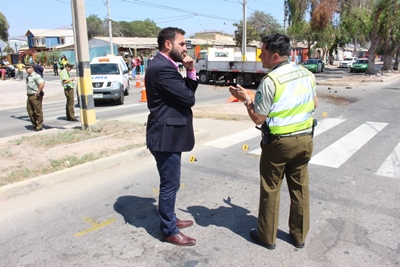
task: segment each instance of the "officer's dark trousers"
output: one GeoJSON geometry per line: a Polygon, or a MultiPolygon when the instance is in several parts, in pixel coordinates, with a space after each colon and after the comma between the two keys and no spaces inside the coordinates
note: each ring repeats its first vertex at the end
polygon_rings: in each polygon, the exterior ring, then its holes
{"type": "Polygon", "coordinates": [[[313,147],[313,143],[311,135],[303,136],[295,136],[289,137],[284,137],[273,141],[263,147],[260,161],[260,197],[258,223],[259,239],[263,242],[269,244],[276,244],[276,237],[278,225],[280,197],[280,190],[284,175],[286,178],[291,200],[289,219],[289,229],[298,243],[304,242],[310,226],[309,201],[309,188],[308,163],[311,158],[313,147]]]}
{"type": "Polygon", "coordinates": [[[28,96],[27,101],[27,106],[26,104],[28,114],[33,127],[37,130],[41,130],[43,125],[43,121],[42,104],[43,96],[38,97],[34,94],[28,96]]]}
{"type": "Polygon", "coordinates": [[[66,119],[69,120],[75,120],[74,107],[74,89],[72,88],[68,90],[66,89],[64,89],[64,93],[66,97],[66,119]]]}
{"type": "Polygon", "coordinates": [[[174,209],[175,209],[176,195],[178,191],[180,186],[181,166],[181,152],[164,152],[154,151],[150,150],[155,158],[160,178],[160,183],[159,200],[158,209],[161,222],[160,225],[161,233],[166,236],[175,235],[180,232],[176,226],[176,217],[174,209]]]}

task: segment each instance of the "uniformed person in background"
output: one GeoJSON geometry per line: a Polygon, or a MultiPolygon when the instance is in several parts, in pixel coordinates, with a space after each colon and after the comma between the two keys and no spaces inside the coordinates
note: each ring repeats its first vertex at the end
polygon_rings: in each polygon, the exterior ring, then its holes
{"type": "Polygon", "coordinates": [[[44,92],[43,90],[45,83],[42,77],[34,71],[33,65],[26,65],[25,67],[28,75],[26,78],[27,100],[27,111],[31,121],[34,131],[41,131],[43,128],[43,122],[42,103],[44,92]]]}
{"type": "Polygon", "coordinates": [[[260,193],[258,223],[258,228],[250,230],[250,236],[254,241],[268,249],[275,249],[279,215],[280,189],[285,175],[291,200],[289,219],[289,233],[293,239],[295,248],[303,248],[310,225],[308,164],[313,150],[313,141],[312,137],[314,124],[312,114],[317,105],[317,99],[315,85],[315,78],[312,73],[301,66],[291,65],[288,60],[291,53],[290,37],[280,34],[272,34],[262,38],[262,50],[260,56],[264,68],[271,70],[262,80],[257,90],[254,101],[250,98],[246,90],[242,86],[228,88],[232,95],[239,99],[243,100],[249,115],[253,122],[258,125],[262,124],[262,151],[259,165],[260,171],[260,193]]]}
{"type": "Polygon", "coordinates": [[[67,63],[64,68],[60,73],[60,77],[61,83],[64,89],[64,93],[66,97],[66,119],[69,121],[78,121],[75,116],[74,109],[74,84],[75,76],[71,77],[70,72],[74,65],[69,63],[67,63]]]}

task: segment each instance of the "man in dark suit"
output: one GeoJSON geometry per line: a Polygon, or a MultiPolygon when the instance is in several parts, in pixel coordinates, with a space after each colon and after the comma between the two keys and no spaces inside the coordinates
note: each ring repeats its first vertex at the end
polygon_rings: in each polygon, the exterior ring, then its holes
{"type": "Polygon", "coordinates": [[[176,195],[180,187],[181,157],[182,152],[192,150],[194,146],[194,136],[191,107],[195,105],[195,94],[198,84],[193,58],[187,56],[186,43],[184,37],[185,31],[178,28],[165,28],[158,34],[158,42],[159,52],[149,64],[145,76],[147,103],[150,113],[148,117],[146,137],[147,146],[155,158],[160,178],[160,188],[158,208],[160,219],[161,240],[177,245],[184,246],[194,245],[197,241],[181,233],[180,229],[193,225],[193,220],[180,220],[176,218],[175,211],[176,195]],[[178,62],[181,62],[188,72],[185,79],[178,70],[178,62]]]}

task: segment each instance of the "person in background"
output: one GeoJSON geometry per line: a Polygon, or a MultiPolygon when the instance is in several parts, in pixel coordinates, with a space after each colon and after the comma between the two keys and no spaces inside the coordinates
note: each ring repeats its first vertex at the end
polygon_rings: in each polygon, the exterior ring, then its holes
{"type": "Polygon", "coordinates": [[[54,76],[58,76],[59,75],[58,72],[58,62],[56,58],[54,56],[53,58],[53,62],[52,60],[53,66],[53,70],[54,76]]]}
{"type": "Polygon", "coordinates": [[[38,74],[43,78],[43,76],[44,68],[42,67],[40,62],[36,62],[36,64],[34,66],[34,71],[38,74]]]}
{"type": "Polygon", "coordinates": [[[25,67],[28,75],[26,79],[27,101],[27,112],[29,116],[30,120],[35,131],[41,131],[43,128],[43,122],[42,103],[43,97],[45,92],[43,91],[45,83],[43,79],[40,75],[35,72],[32,65],[26,65],[25,67]]]}
{"type": "Polygon", "coordinates": [[[140,74],[138,75],[142,74],[140,70],[141,70],[141,61],[139,55],[136,59],[136,74],[140,74]]]}
{"type": "Polygon", "coordinates": [[[290,64],[288,60],[291,53],[290,38],[286,35],[275,33],[263,37],[260,57],[263,67],[271,71],[262,80],[258,87],[254,100],[249,97],[247,90],[240,86],[236,87],[230,85],[229,90],[232,95],[240,100],[243,100],[249,116],[256,125],[262,124],[261,128],[262,134],[260,165],[260,189],[258,227],[250,231],[250,237],[257,243],[270,250],[275,249],[279,214],[280,189],[285,176],[287,182],[289,194],[291,201],[289,217],[289,232],[296,248],[304,248],[305,240],[310,227],[310,211],[308,163],[311,159],[313,148],[313,133],[315,124],[312,115],[318,103],[315,78],[313,74],[301,66],[290,64]]]}
{"type": "Polygon", "coordinates": [[[160,52],[156,55],[147,69],[145,76],[147,103],[150,113],[147,120],[146,139],[147,146],[155,159],[160,179],[159,202],[158,208],[160,221],[161,240],[180,246],[188,246],[195,245],[196,240],[183,234],[179,230],[193,225],[193,220],[179,220],[175,213],[176,196],[180,187],[181,171],[181,156],[183,151],[193,150],[194,142],[193,117],[191,108],[195,103],[195,92],[198,86],[193,59],[187,55],[186,43],[184,37],[185,31],[178,28],[166,28],[160,31],[157,41],[160,52]],[[179,72],[177,62],[182,62],[187,71],[187,77],[183,78],[179,72]]]}
{"type": "Polygon", "coordinates": [[[63,54],[59,60],[58,65],[59,63],[59,67],[61,71],[65,68],[65,66],[68,62],[67,57],[64,55],[63,54]]]}
{"type": "Polygon", "coordinates": [[[66,119],[69,121],[74,121],[72,122],[78,121],[75,116],[74,111],[74,84],[75,76],[71,77],[70,72],[74,65],[69,63],[67,63],[64,68],[60,73],[60,77],[61,83],[64,89],[64,93],[66,97],[66,119]]]}
{"type": "Polygon", "coordinates": [[[136,78],[136,72],[137,72],[136,70],[137,62],[134,56],[132,56],[131,61],[131,75],[133,80],[137,79],[136,78]]]}
{"type": "Polygon", "coordinates": [[[145,74],[144,73],[145,62],[143,56],[140,56],[140,70],[141,74],[145,74]]]}
{"type": "Polygon", "coordinates": [[[19,60],[16,66],[17,66],[17,74],[14,79],[18,78],[19,76],[19,80],[22,81],[23,77],[23,71],[25,67],[25,65],[19,60]]]}

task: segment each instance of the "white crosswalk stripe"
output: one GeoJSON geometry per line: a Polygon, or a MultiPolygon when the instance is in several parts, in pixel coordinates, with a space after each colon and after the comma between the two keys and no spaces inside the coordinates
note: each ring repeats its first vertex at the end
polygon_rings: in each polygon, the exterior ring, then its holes
{"type": "Polygon", "coordinates": [[[211,141],[204,144],[205,146],[209,146],[219,148],[226,148],[233,145],[240,143],[244,141],[261,135],[259,130],[258,130],[254,128],[236,133],[228,136],[211,141]]]}
{"type": "MultiPolygon", "coordinates": [[[[317,127],[315,127],[314,137],[336,126],[345,121],[344,119],[327,118],[319,122],[318,123],[317,127]]],[[[250,151],[248,153],[252,155],[261,155],[261,149],[259,146],[258,148],[250,151]]]]}
{"type": "Polygon", "coordinates": [[[366,122],[331,145],[316,155],[311,159],[310,163],[329,167],[338,168],[371,139],[380,131],[387,125],[387,123],[371,122],[366,122]]]}
{"type": "Polygon", "coordinates": [[[394,150],[384,162],[375,174],[377,175],[395,178],[400,178],[400,143],[399,143],[394,150]]]}
{"type": "MultiPolygon", "coordinates": [[[[344,135],[339,139],[312,157],[310,164],[334,168],[338,168],[348,160],[381,131],[388,125],[388,123],[378,122],[365,122],[352,131],[344,135]]],[[[226,148],[256,137],[260,137],[260,132],[253,128],[241,132],[230,135],[206,143],[203,145],[219,148],[226,148]]],[[[395,178],[400,178],[400,142],[376,172],[376,175],[395,178]]],[[[345,119],[326,118],[318,122],[318,126],[315,128],[314,137],[329,131],[331,129],[346,121],[345,119]]],[[[248,151],[247,154],[254,155],[261,155],[261,148],[258,148],[248,151]]]]}

